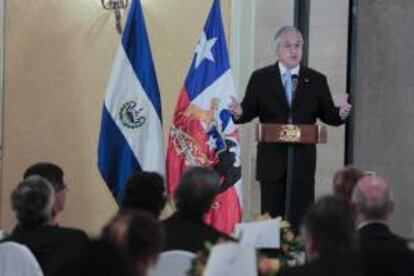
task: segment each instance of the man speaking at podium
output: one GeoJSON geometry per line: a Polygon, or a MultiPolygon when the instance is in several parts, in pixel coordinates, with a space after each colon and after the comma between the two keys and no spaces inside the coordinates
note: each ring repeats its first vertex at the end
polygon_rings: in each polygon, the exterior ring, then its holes
{"type": "MultiPolygon", "coordinates": [[[[278,61],[272,65],[253,72],[250,78],[244,98],[240,104],[234,98],[229,106],[236,123],[240,124],[248,122],[258,116],[260,123],[297,124],[315,124],[317,118],[328,125],[337,126],[343,124],[351,108],[345,97],[339,108],[334,105],[326,77],[322,74],[312,69],[300,65],[302,58],[303,39],[301,33],[294,26],[285,26],[278,31],[275,37],[276,51],[278,61]]],[[[285,216],[285,205],[287,184],[287,164],[288,148],[292,147],[293,165],[290,195],[291,195],[288,218],[293,227],[297,227],[308,206],[314,201],[316,158],[316,146],[312,144],[297,144],[293,146],[286,144],[258,142],[257,150],[256,179],[260,182],[261,190],[261,213],[268,213],[272,216],[285,216]]]]}

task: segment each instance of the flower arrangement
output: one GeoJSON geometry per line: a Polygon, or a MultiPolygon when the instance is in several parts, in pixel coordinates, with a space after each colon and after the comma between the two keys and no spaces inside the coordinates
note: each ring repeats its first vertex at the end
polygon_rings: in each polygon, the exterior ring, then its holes
{"type": "MultiPolygon", "coordinates": [[[[304,255],[301,241],[293,232],[288,222],[280,218],[280,228],[281,246],[276,258],[270,258],[261,253],[258,256],[258,267],[259,275],[264,276],[276,276],[282,267],[298,265],[304,263],[304,255]]],[[[217,243],[213,244],[209,242],[205,242],[205,249],[197,253],[197,257],[193,259],[192,265],[190,269],[186,274],[190,276],[202,276],[205,269],[211,248],[217,244],[227,242],[227,240],[220,239],[217,243]]],[[[257,216],[255,221],[260,221],[272,219],[268,214],[257,216]]]]}
{"type": "MultiPolygon", "coordinates": [[[[305,259],[302,244],[299,237],[295,236],[288,221],[284,220],[279,217],[280,221],[280,233],[281,239],[280,243],[281,245],[279,253],[277,258],[271,258],[267,257],[262,254],[259,258],[259,271],[260,275],[265,276],[272,276],[277,275],[281,268],[287,266],[294,266],[299,265],[304,263],[305,259]]],[[[273,219],[267,214],[257,216],[256,220],[259,221],[273,219]]]]}

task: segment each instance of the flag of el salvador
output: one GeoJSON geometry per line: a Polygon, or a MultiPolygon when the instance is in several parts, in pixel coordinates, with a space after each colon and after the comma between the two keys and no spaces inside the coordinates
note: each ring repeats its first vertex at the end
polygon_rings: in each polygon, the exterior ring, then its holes
{"type": "Polygon", "coordinates": [[[133,0],[130,7],[126,24],[122,37],[122,42],[117,52],[108,84],[102,112],[102,116],[98,150],[98,168],[105,182],[118,202],[122,200],[127,179],[132,173],[140,170],[157,172],[164,176],[165,172],[165,159],[161,111],[161,102],[157,80],[140,0],[133,0]]]}

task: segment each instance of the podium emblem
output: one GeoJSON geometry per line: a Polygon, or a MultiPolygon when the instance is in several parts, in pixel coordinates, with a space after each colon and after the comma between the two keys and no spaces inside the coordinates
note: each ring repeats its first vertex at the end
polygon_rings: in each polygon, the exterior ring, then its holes
{"type": "Polygon", "coordinates": [[[294,125],[288,124],[289,125],[284,125],[282,126],[279,134],[279,138],[281,141],[288,142],[299,142],[301,138],[301,132],[300,128],[294,125]]]}

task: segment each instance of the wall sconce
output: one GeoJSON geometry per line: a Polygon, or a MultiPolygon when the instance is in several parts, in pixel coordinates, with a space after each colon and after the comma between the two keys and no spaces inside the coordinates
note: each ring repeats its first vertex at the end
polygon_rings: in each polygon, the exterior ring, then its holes
{"type": "Polygon", "coordinates": [[[126,9],[128,5],[129,1],[130,0],[101,0],[102,6],[105,10],[113,10],[115,15],[116,27],[117,31],[121,34],[122,33],[121,14],[121,9],[126,9]]]}

